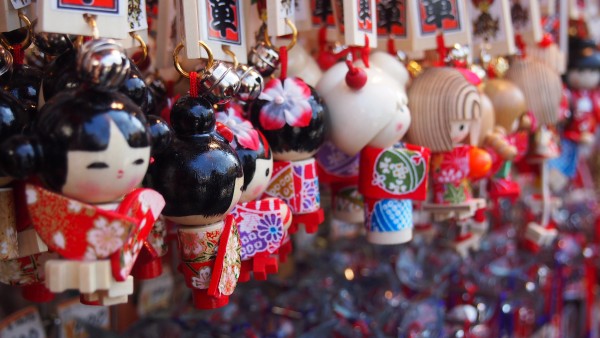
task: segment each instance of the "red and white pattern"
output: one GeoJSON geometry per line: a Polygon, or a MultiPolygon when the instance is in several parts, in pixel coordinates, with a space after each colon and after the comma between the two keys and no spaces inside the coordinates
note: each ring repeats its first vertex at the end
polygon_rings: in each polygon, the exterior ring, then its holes
{"type": "Polygon", "coordinates": [[[115,211],[106,210],[68,198],[35,185],[26,185],[27,205],[33,224],[41,239],[48,245],[49,249],[68,259],[83,260],[96,260],[111,257],[113,273],[116,280],[121,281],[126,279],[145,240],[150,232],[154,222],[160,214],[165,203],[161,195],[150,189],[136,189],[125,197],[115,211]]]}
{"type": "Polygon", "coordinates": [[[239,145],[247,149],[253,150],[257,151],[260,147],[259,135],[257,130],[253,127],[251,123],[242,116],[241,108],[237,105],[227,104],[224,110],[216,112],[216,120],[226,126],[233,132],[234,138],[231,144],[234,149],[239,145]]]}
{"type": "Polygon", "coordinates": [[[309,125],[312,117],[312,109],[309,100],[311,93],[309,86],[300,79],[296,78],[286,78],[283,82],[278,78],[274,78],[268,82],[259,97],[260,100],[269,101],[260,109],[259,119],[260,125],[266,130],[276,130],[288,125],[294,127],[305,127],[309,125]]]}

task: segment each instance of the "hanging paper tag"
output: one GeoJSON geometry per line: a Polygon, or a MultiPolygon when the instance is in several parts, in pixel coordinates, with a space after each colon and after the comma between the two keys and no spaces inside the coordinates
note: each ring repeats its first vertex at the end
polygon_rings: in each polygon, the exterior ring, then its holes
{"type": "Polygon", "coordinates": [[[540,10],[541,15],[544,16],[551,16],[555,14],[556,14],[557,2],[557,0],[539,0],[540,10]]]}
{"type": "Polygon", "coordinates": [[[334,3],[337,2],[341,3],[343,0],[310,0],[310,12],[312,25],[313,29],[319,30],[324,27],[327,29],[327,40],[337,40],[339,35],[338,29],[336,24],[336,20],[334,14],[334,3]]]}
{"type": "Polygon", "coordinates": [[[99,36],[106,38],[124,39],[128,37],[129,27],[128,18],[128,0],[122,0],[88,1],[80,0],[46,0],[37,2],[37,12],[39,16],[38,30],[45,32],[91,36],[92,30],[84,18],[84,14],[95,15],[96,24],[98,28],[99,36]]]}
{"type": "Polygon", "coordinates": [[[269,35],[274,36],[280,36],[292,34],[292,30],[286,23],[286,19],[288,19],[295,23],[295,2],[298,0],[267,0],[267,22],[269,35]]]}
{"type": "MultiPolygon", "coordinates": [[[[133,33],[137,34],[147,43],[149,42],[148,29],[147,11],[146,4],[146,0],[128,0],[129,3],[128,8],[128,15],[129,33],[133,33]]],[[[133,48],[139,46],[139,43],[133,38],[130,35],[128,38],[121,41],[121,45],[126,49],[133,48]]]]}
{"type": "Polygon", "coordinates": [[[7,32],[18,29],[25,26],[25,23],[19,19],[19,10],[25,14],[32,22],[33,18],[31,12],[31,6],[27,6],[31,3],[31,0],[24,0],[23,2],[20,0],[13,0],[11,1],[3,1],[0,5],[0,32],[7,32]]]}
{"type": "Polygon", "coordinates": [[[469,20],[472,25],[472,47],[475,55],[479,55],[483,47],[486,48],[488,53],[493,56],[501,56],[515,54],[516,49],[509,2],[508,0],[496,0],[490,3],[489,1],[468,0],[467,4],[470,20],[469,20]]]}
{"type": "Polygon", "coordinates": [[[377,26],[377,33],[381,44],[385,45],[389,38],[395,39],[407,39],[407,28],[408,24],[407,19],[407,7],[405,2],[401,0],[376,0],[377,26]]]}
{"type": "Polygon", "coordinates": [[[558,18],[559,22],[559,27],[558,40],[557,42],[563,55],[568,55],[569,46],[568,45],[568,36],[569,24],[568,9],[568,5],[566,1],[557,1],[556,8],[558,18]]]}
{"type": "Polygon", "coordinates": [[[31,4],[32,2],[32,0],[11,0],[11,3],[14,9],[20,9],[25,7],[31,4]]]}
{"type": "Polygon", "coordinates": [[[172,303],[172,299],[174,287],[174,278],[170,269],[165,268],[162,275],[157,278],[142,281],[138,301],[137,311],[140,316],[144,316],[158,310],[165,309],[172,303]]]}
{"type": "Polygon", "coordinates": [[[37,308],[30,306],[19,311],[11,315],[0,322],[0,337],[5,338],[19,338],[26,337],[45,338],[46,334],[37,308]]]}
{"type": "Polygon", "coordinates": [[[93,306],[85,305],[80,303],[80,298],[75,298],[62,303],[57,306],[57,314],[61,321],[60,331],[63,338],[81,338],[88,337],[88,333],[83,324],[88,324],[92,326],[104,329],[110,329],[110,313],[108,307],[98,306],[93,306]]]}
{"type": "Polygon", "coordinates": [[[311,15],[311,2],[304,0],[294,0],[295,21],[296,27],[299,32],[303,31],[312,30],[311,15]]]}
{"type": "Polygon", "coordinates": [[[436,37],[439,32],[443,33],[446,46],[450,46],[454,44],[468,44],[470,37],[470,26],[467,21],[468,17],[465,5],[465,1],[453,0],[411,0],[407,1],[409,26],[408,33],[408,39],[400,44],[404,50],[411,51],[419,51],[431,49],[435,49],[437,45],[436,37]]]}
{"type": "Polygon", "coordinates": [[[198,43],[199,40],[205,42],[211,50],[215,59],[220,60],[231,61],[231,57],[222,50],[223,45],[229,46],[230,50],[235,54],[239,62],[247,63],[248,40],[250,36],[246,30],[246,20],[250,20],[251,12],[249,14],[250,0],[182,0],[183,14],[187,57],[191,59],[206,58],[206,53],[198,43]]]}
{"type": "Polygon", "coordinates": [[[365,36],[368,36],[370,47],[375,48],[377,45],[377,36],[376,9],[375,0],[343,0],[344,37],[346,45],[353,45],[364,46],[365,42],[365,36]]]}
{"type": "Polygon", "coordinates": [[[537,43],[542,40],[543,34],[541,23],[540,7],[538,0],[510,0],[512,22],[514,28],[515,34],[520,34],[526,43],[531,44],[537,43]]]}

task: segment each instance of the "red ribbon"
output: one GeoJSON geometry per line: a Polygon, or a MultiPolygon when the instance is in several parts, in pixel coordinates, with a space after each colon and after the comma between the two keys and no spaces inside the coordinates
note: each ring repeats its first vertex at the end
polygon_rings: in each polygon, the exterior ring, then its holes
{"type": "Polygon", "coordinates": [[[280,76],[280,80],[283,81],[285,80],[287,76],[288,62],[288,51],[286,46],[281,46],[279,49],[279,54],[281,69],[280,76]]]}
{"type": "Polygon", "coordinates": [[[12,45],[12,52],[14,59],[14,64],[17,65],[23,65],[24,63],[25,53],[20,44],[14,44],[16,45],[12,45]]]}
{"type": "Polygon", "coordinates": [[[198,82],[198,73],[196,72],[191,72],[190,75],[190,96],[194,97],[198,97],[199,93],[198,82]]]}

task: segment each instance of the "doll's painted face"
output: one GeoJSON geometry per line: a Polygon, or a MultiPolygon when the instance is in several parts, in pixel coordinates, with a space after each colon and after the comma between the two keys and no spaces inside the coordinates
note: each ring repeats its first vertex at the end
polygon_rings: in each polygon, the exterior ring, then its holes
{"type": "Polygon", "coordinates": [[[457,121],[452,121],[450,128],[450,135],[452,142],[453,146],[457,146],[464,143],[467,138],[470,134],[472,125],[472,121],[462,120],[457,121]]]}
{"type": "Polygon", "coordinates": [[[594,89],[600,82],[600,70],[592,69],[572,69],[568,71],[567,78],[567,82],[571,88],[576,89],[594,89]]]}
{"type": "Polygon", "coordinates": [[[273,168],[273,157],[266,159],[260,158],[255,161],[255,171],[253,176],[251,180],[248,184],[240,199],[240,202],[247,202],[252,201],[258,199],[262,195],[266,188],[272,176],[273,168]]]}
{"type": "Polygon", "coordinates": [[[399,141],[404,137],[411,123],[411,117],[408,105],[408,100],[407,96],[404,92],[398,91],[395,106],[395,111],[391,118],[382,130],[378,132],[374,139],[369,143],[373,146],[382,148],[399,141]]]}
{"type": "Polygon", "coordinates": [[[150,147],[131,147],[112,119],[110,125],[110,138],[107,149],[100,151],[68,151],[67,156],[67,175],[65,183],[62,189],[62,193],[67,196],[88,203],[98,203],[111,202],[118,199],[129,192],[141,183],[148,167],[150,156],[150,147]]]}

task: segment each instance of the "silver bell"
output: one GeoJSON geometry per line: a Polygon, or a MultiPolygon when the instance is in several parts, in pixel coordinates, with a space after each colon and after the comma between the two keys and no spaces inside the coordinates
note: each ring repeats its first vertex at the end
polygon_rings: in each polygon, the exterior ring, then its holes
{"type": "Polygon", "coordinates": [[[33,38],[33,42],[44,54],[54,56],[58,56],[67,51],[68,50],[73,48],[73,44],[69,38],[66,34],[53,33],[41,32],[37,32],[33,38]]]}
{"type": "Polygon", "coordinates": [[[96,88],[106,90],[115,90],[119,88],[128,77],[130,72],[131,66],[129,60],[121,46],[111,39],[98,39],[96,40],[91,40],[83,44],[77,58],[77,70],[82,81],[91,85],[96,88]]]}
{"type": "Polygon", "coordinates": [[[242,101],[246,102],[254,100],[259,96],[263,89],[264,82],[263,78],[259,72],[255,68],[241,64],[237,66],[236,71],[240,79],[240,85],[236,97],[242,101]]]}
{"type": "Polygon", "coordinates": [[[204,97],[214,104],[224,104],[230,101],[237,92],[240,85],[240,78],[233,68],[221,62],[215,61],[211,67],[205,69],[203,78],[201,79],[199,91],[203,97],[204,97]]]}
{"type": "Polygon", "coordinates": [[[12,68],[13,62],[13,57],[11,53],[3,47],[0,44],[0,76],[4,75],[6,73],[12,68]]]}
{"type": "Polygon", "coordinates": [[[267,77],[273,74],[279,65],[280,62],[279,57],[279,53],[273,48],[269,46],[263,41],[256,46],[252,48],[249,54],[249,64],[253,66],[263,77],[267,77]]]}

